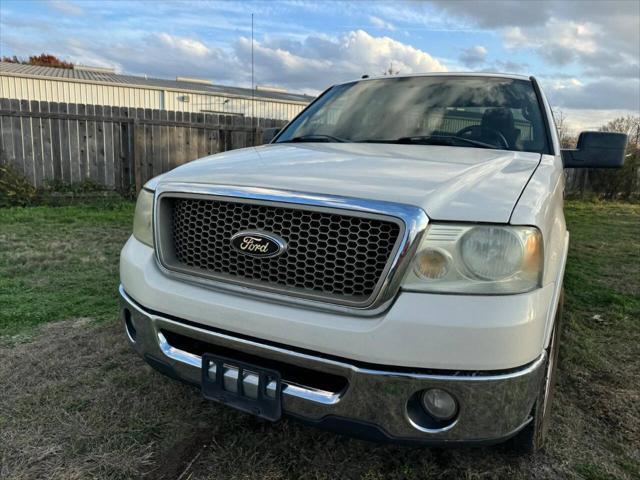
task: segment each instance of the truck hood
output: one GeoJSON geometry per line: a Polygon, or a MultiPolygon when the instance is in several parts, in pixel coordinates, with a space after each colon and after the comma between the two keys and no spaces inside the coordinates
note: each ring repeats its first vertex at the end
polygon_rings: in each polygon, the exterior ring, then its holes
{"type": "Polygon", "coordinates": [[[431,219],[442,220],[507,223],[520,194],[540,161],[541,154],[487,149],[441,146],[341,143],[302,143],[298,144],[274,144],[231,151],[207,157],[184,165],[159,177],[156,182],[178,182],[259,187],[320,194],[328,194],[409,204],[423,208],[431,219]]]}

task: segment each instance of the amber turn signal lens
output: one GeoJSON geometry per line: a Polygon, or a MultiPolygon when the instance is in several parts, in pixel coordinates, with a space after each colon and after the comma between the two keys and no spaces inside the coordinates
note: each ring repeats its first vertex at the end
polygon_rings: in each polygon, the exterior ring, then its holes
{"type": "Polygon", "coordinates": [[[437,250],[427,249],[418,253],[415,260],[415,270],[416,274],[425,279],[438,279],[443,277],[447,274],[449,267],[449,260],[445,254],[437,250]]]}

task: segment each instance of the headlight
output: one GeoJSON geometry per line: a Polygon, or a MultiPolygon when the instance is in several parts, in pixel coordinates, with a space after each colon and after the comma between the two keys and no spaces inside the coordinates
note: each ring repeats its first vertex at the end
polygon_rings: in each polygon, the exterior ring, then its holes
{"type": "Polygon", "coordinates": [[[136,239],[145,244],[153,248],[153,243],[152,217],[154,193],[143,188],[139,193],[136,205],[133,226],[133,234],[136,239]]]}
{"type": "Polygon", "coordinates": [[[526,292],[538,287],[542,277],[543,255],[542,237],[539,230],[533,227],[441,224],[432,224],[428,228],[403,284],[404,290],[456,293],[491,294],[509,294],[526,292]]]}
{"type": "Polygon", "coordinates": [[[523,257],[523,245],[516,233],[506,228],[486,226],[482,226],[471,229],[463,235],[460,242],[460,251],[463,262],[472,274],[481,279],[488,280],[499,280],[510,276],[517,272],[520,267],[523,257]]]}

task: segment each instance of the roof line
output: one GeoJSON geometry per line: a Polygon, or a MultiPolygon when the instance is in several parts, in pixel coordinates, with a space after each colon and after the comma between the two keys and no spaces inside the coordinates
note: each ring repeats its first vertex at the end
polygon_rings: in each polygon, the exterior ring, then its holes
{"type": "MultiPolygon", "coordinates": [[[[157,90],[160,91],[171,91],[203,95],[218,96],[247,99],[251,98],[251,93],[249,88],[246,95],[223,91],[214,91],[202,89],[190,89],[177,86],[161,86],[148,84],[128,83],[96,79],[95,80],[77,77],[70,77],[56,76],[45,74],[37,74],[12,71],[0,68],[0,76],[6,76],[35,79],[45,79],[49,81],[57,81],[73,83],[82,83],[115,87],[157,90]]],[[[267,102],[286,103],[302,105],[307,105],[315,97],[309,96],[309,101],[289,99],[285,99],[277,96],[272,96],[264,95],[267,91],[261,90],[261,95],[256,99],[267,102]]],[[[299,96],[301,97],[306,95],[287,92],[285,95],[299,96]]],[[[129,78],[145,80],[143,78],[131,75],[125,75],[129,78]]],[[[10,63],[4,62],[0,62],[0,66],[7,65],[10,63]]],[[[171,80],[161,79],[154,79],[157,80],[171,82],[171,80]]],[[[214,85],[212,86],[223,89],[226,87],[214,85]]],[[[230,88],[243,88],[241,87],[227,87],[230,88]]]]}

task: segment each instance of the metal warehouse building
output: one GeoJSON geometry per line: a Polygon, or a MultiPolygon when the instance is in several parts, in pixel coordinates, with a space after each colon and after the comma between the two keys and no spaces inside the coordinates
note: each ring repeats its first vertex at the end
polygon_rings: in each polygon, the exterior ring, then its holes
{"type": "Polygon", "coordinates": [[[313,98],[307,95],[295,94],[281,90],[257,87],[254,91],[250,89],[215,85],[205,80],[177,77],[175,81],[171,80],[117,74],[111,69],[76,66],[72,69],[46,67],[0,62],[0,98],[6,98],[66,103],[89,104],[190,112],[219,113],[285,120],[289,120],[299,113],[313,98]]]}

